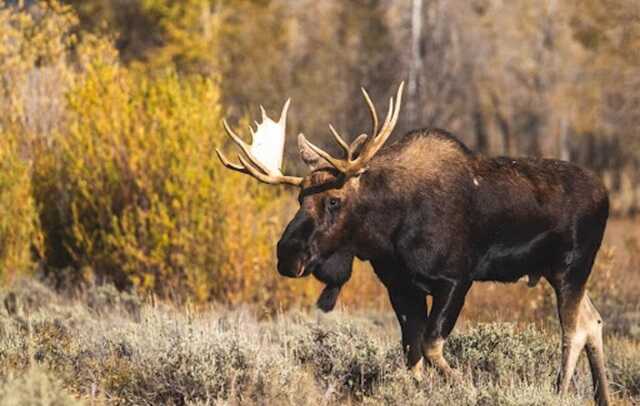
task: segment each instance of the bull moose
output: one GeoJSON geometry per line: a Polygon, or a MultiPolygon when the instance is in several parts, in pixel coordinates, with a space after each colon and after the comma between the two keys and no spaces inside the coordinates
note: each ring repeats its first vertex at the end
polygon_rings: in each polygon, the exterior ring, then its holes
{"type": "Polygon", "coordinates": [[[312,172],[304,177],[286,176],[281,171],[288,101],[278,122],[271,121],[262,109],[263,121],[254,132],[252,146],[246,143],[224,122],[225,131],[240,148],[239,164],[230,163],[218,149],[218,157],[227,168],[250,175],[265,183],[293,185],[299,188],[299,209],[284,231],[277,245],[278,273],[296,279],[312,274],[327,284],[317,304],[326,311],[333,309],[341,287],[350,277],[353,258],[370,261],[377,276],[387,289],[392,306],[398,318],[408,366],[418,374],[424,360],[447,375],[455,374],[443,356],[443,345],[452,330],[462,308],[468,291],[474,281],[514,282],[526,275],[532,286],[544,277],[554,289],[562,332],[562,361],[557,383],[559,393],[567,393],[581,349],[586,349],[591,370],[596,401],[601,405],[609,404],[609,397],[602,338],[602,319],[587,294],[585,287],[602,240],[609,212],[608,194],[601,181],[589,171],[568,162],[550,159],[487,157],[474,153],[452,134],[438,129],[413,130],[395,143],[384,147],[398,120],[403,88],[401,84],[381,126],[374,105],[366,91],[362,89],[373,123],[370,134],[362,134],[349,145],[331,125],[331,133],[345,154],[344,159],[336,158],[308,141],[301,133],[298,137],[299,153],[312,172]],[[428,313],[426,295],[432,295],[432,307],[428,313]]]}

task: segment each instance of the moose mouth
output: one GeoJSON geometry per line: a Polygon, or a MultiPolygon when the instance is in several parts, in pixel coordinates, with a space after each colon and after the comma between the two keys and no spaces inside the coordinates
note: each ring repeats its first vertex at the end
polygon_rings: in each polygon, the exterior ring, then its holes
{"type": "Polygon", "coordinates": [[[315,256],[309,258],[309,255],[304,255],[306,256],[296,262],[296,270],[293,277],[297,278],[306,277],[312,273],[321,265],[321,261],[315,256]]]}
{"type": "Polygon", "coordinates": [[[296,273],[296,277],[298,277],[298,278],[303,276],[306,268],[306,264],[304,262],[300,261],[300,265],[297,272],[296,273]]]}

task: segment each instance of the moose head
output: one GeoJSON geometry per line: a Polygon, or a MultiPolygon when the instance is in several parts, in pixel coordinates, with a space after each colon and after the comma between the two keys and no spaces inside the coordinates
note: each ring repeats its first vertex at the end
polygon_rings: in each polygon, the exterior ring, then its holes
{"type": "MultiPolygon", "coordinates": [[[[298,135],[298,146],[301,158],[311,170],[305,178],[283,175],[281,169],[285,135],[286,117],[290,102],[287,101],[277,122],[270,119],[262,108],[262,123],[258,123],[255,132],[251,127],[252,145],[247,145],[224,120],[224,128],[231,139],[240,149],[238,156],[239,164],[232,163],[217,149],[217,154],[225,167],[252,176],[262,182],[274,185],[283,184],[299,187],[299,209],[284,231],[277,245],[278,271],[284,276],[296,278],[314,274],[317,278],[334,287],[342,285],[349,278],[355,249],[353,232],[358,229],[362,217],[360,201],[360,175],[368,171],[368,164],[392,134],[398,120],[403,89],[401,83],[395,98],[390,99],[387,115],[381,126],[373,103],[366,89],[361,89],[372,118],[372,128],[370,134],[362,134],[349,145],[331,124],[329,130],[346,156],[342,159],[336,158],[307,140],[303,134],[298,135]]],[[[335,289],[331,293],[338,295],[335,289]]]]}

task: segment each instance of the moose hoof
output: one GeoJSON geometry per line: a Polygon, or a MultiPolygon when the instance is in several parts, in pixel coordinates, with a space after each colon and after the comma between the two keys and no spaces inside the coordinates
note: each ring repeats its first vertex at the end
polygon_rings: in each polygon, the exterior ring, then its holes
{"type": "Polygon", "coordinates": [[[436,360],[433,360],[429,363],[448,381],[454,383],[458,383],[462,382],[462,373],[457,369],[452,368],[445,359],[442,357],[436,360]]]}
{"type": "Polygon", "coordinates": [[[460,370],[449,367],[448,368],[448,369],[442,371],[444,376],[447,381],[453,383],[458,384],[462,383],[463,379],[463,376],[461,371],[460,370]]]}
{"type": "Polygon", "coordinates": [[[418,382],[422,382],[424,378],[424,368],[423,361],[421,358],[414,366],[410,367],[411,374],[413,375],[414,379],[418,382]]]}

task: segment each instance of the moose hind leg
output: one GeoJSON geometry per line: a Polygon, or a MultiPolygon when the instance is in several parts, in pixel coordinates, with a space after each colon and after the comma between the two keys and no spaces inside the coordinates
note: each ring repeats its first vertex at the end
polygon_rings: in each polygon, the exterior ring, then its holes
{"type": "Polygon", "coordinates": [[[562,363],[558,378],[558,392],[563,395],[568,391],[580,353],[586,347],[591,369],[596,399],[599,405],[608,405],[608,390],[602,341],[602,321],[600,316],[583,289],[575,290],[557,290],[558,302],[558,310],[562,331],[562,363]]]}
{"type": "Polygon", "coordinates": [[[562,360],[557,382],[557,389],[560,394],[564,394],[568,391],[571,380],[573,376],[580,353],[586,342],[586,332],[584,326],[580,322],[582,318],[580,317],[582,300],[584,293],[582,289],[578,291],[557,290],[558,313],[562,332],[562,360]]]}
{"type": "Polygon", "coordinates": [[[605,359],[603,347],[603,340],[602,336],[603,324],[599,313],[587,295],[585,294],[583,301],[583,305],[585,308],[584,312],[590,323],[590,328],[587,336],[586,349],[590,367],[593,383],[595,398],[598,405],[607,405],[609,400],[609,394],[608,381],[606,372],[605,359]]]}

